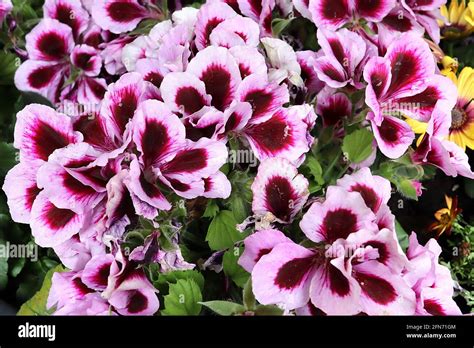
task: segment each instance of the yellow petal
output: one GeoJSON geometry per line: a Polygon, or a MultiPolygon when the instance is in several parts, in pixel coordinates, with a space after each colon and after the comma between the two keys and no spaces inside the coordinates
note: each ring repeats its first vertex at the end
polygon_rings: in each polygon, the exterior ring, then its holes
{"type": "MultiPolygon", "coordinates": [[[[445,199],[447,208],[450,210],[452,206],[452,198],[446,195],[445,194],[445,199]]],[[[448,212],[449,214],[449,211],[448,212]]]]}
{"type": "Polygon", "coordinates": [[[421,134],[426,132],[427,128],[427,123],[418,121],[414,119],[407,117],[406,120],[405,120],[416,134],[421,134]]]}
{"type": "Polygon", "coordinates": [[[464,67],[458,77],[458,85],[457,83],[459,97],[469,100],[473,98],[474,98],[474,69],[470,67],[464,67]]]}
{"type": "Polygon", "coordinates": [[[460,147],[465,151],[466,149],[466,145],[464,141],[464,138],[461,131],[453,130],[454,131],[450,131],[450,133],[448,137],[448,140],[456,144],[460,147]]]}

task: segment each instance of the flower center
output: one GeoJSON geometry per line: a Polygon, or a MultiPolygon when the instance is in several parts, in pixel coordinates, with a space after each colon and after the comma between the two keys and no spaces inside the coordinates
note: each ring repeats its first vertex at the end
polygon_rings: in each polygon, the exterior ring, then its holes
{"type": "Polygon", "coordinates": [[[467,119],[467,115],[465,111],[458,108],[454,108],[452,111],[452,118],[451,129],[458,129],[462,127],[466,121],[467,119]]]}

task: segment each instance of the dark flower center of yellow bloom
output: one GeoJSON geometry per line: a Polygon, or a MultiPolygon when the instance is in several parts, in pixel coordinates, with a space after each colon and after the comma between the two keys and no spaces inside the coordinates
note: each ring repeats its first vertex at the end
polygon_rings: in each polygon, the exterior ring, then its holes
{"type": "Polygon", "coordinates": [[[465,123],[467,119],[467,115],[465,111],[461,109],[457,108],[454,108],[451,113],[452,115],[451,129],[457,129],[462,128],[465,123]]]}

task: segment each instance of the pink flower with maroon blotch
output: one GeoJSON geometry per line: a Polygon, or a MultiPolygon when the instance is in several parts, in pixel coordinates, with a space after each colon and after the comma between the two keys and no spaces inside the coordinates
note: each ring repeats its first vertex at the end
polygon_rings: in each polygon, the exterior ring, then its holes
{"type": "Polygon", "coordinates": [[[274,158],[265,160],[260,164],[257,175],[251,187],[253,194],[252,209],[254,213],[259,216],[263,216],[268,213],[273,214],[277,222],[286,223],[290,223],[306,202],[309,195],[308,182],[304,176],[298,173],[297,168],[287,160],[283,158],[274,158]]]}
{"type": "Polygon", "coordinates": [[[318,93],[316,108],[316,112],[322,119],[324,128],[332,126],[339,129],[342,125],[344,118],[348,118],[351,114],[352,110],[352,103],[346,94],[335,89],[326,86],[318,93]]]}
{"type": "Polygon", "coordinates": [[[313,20],[318,28],[324,28],[332,30],[335,30],[350,22],[363,19],[369,22],[380,22],[396,4],[396,0],[377,0],[369,2],[365,0],[310,0],[309,3],[308,8],[313,20]]]}
{"type": "Polygon", "coordinates": [[[409,246],[407,250],[407,256],[410,263],[404,273],[404,279],[415,291],[417,299],[417,306],[416,313],[420,315],[460,315],[462,314],[458,306],[453,299],[454,291],[454,283],[448,268],[439,264],[438,258],[442,250],[435,239],[430,239],[425,246],[421,246],[418,242],[416,234],[413,231],[409,239],[409,246]]]}
{"type": "Polygon", "coordinates": [[[80,0],[46,0],[43,7],[44,18],[50,18],[58,21],[71,27],[74,37],[77,40],[89,26],[90,17],[88,12],[83,6],[80,0]]]}
{"type": "Polygon", "coordinates": [[[368,115],[378,145],[383,154],[390,158],[397,158],[403,155],[414,139],[414,133],[405,121],[397,118],[397,114],[402,113],[421,121],[426,121],[433,111],[438,100],[447,101],[443,104],[448,111],[454,106],[456,98],[455,86],[446,78],[442,76],[434,75],[435,69],[435,63],[429,48],[424,40],[410,34],[406,34],[390,45],[385,56],[370,59],[364,70],[364,77],[368,84],[366,92],[366,103],[372,110],[368,115]]]}
{"type": "Polygon", "coordinates": [[[223,2],[219,2],[210,2],[203,5],[198,12],[195,27],[196,39],[195,43],[197,48],[201,50],[210,45],[210,36],[213,30],[220,24],[226,20],[237,16],[237,13],[230,6],[223,2]]]}
{"type": "Polygon", "coordinates": [[[107,72],[111,75],[119,75],[123,74],[127,71],[122,61],[122,52],[124,47],[135,39],[133,36],[122,36],[112,40],[108,42],[102,43],[98,46],[102,49],[101,54],[104,63],[104,67],[107,72]]]}
{"type": "Polygon", "coordinates": [[[371,209],[376,216],[376,222],[381,230],[383,228],[395,229],[394,225],[387,226],[386,221],[392,220],[394,223],[394,218],[387,205],[391,195],[391,186],[389,181],[382,177],[376,175],[372,175],[369,168],[362,168],[354,173],[346,175],[337,181],[337,185],[344,188],[350,192],[358,192],[362,197],[367,207],[371,209]]]}
{"type": "Polygon", "coordinates": [[[184,126],[177,116],[171,113],[164,103],[152,100],[143,102],[133,120],[133,140],[141,154],[135,166],[139,164],[142,168],[141,175],[137,177],[133,176],[130,187],[137,196],[151,205],[159,209],[169,209],[170,205],[154,183],[157,179],[180,195],[186,198],[193,198],[203,195],[205,191],[205,179],[217,173],[228,157],[225,145],[221,142],[203,138],[195,142],[186,139],[184,126]]]}
{"type": "MultiPolygon", "coordinates": [[[[159,308],[159,301],[156,295],[157,290],[153,286],[147,278],[142,268],[138,268],[135,262],[124,259],[121,252],[117,252],[109,267],[109,259],[101,261],[104,266],[104,275],[100,275],[100,280],[107,279],[106,287],[102,295],[114,308],[120,315],[153,315],[159,308]],[[106,278],[103,276],[107,274],[106,278]]],[[[99,269],[95,268],[96,273],[99,269]]]]}
{"type": "Polygon", "coordinates": [[[96,24],[100,26],[104,30],[108,30],[113,33],[118,34],[130,31],[136,28],[139,23],[144,19],[151,16],[151,14],[148,9],[143,6],[138,0],[99,0],[94,2],[91,10],[92,12],[92,16],[96,24]]]}
{"type": "Polygon", "coordinates": [[[16,72],[15,77],[15,84],[19,90],[36,92],[53,102],[58,101],[61,87],[63,83],[69,75],[69,56],[74,46],[72,31],[70,27],[54,19],[43,19],[30,33],[26,35],[26,49],[28,53],[28,60],[21,65],[16,72]]]}
{"type": "Polygon", "coordinates": [[[419,37],[422,37],[424,33],[423,27],[419,25],[413,15],[410,14],[405,8],[400,5],[397,5],[384,17],[382,21],[372,24],[373,30],[377,32],[377,44],[380,52],[385,53],[388,47],[392,42],[396,40],[404,33],[410,33],[419,37]]]}
{"type": "Polygon", "coordinates": [[[106,300],[102,299],[98,293],[84,284],[81,279],[81,272],[57,272],[53,274],[51,281],[51,288],[48,297],[46,307],[49,309],[54,309],[54,315],[109,315],[109,305],[106,300]]]}
{"type": "Polygon", "coordinates": [[[260,41],[260,30],[258,24],[254,21],[252,19],[240,16],[236,16],[225,20],[219,24],[214,28],[209,36],[209,41],[211,45],[229,48],[236,46],[257,47],[260,41]]]}
{"type": "Polygon", "coordinates": [[[361,63],[364,59],[369,48],[366,43],[358,34],[345,29],[334,32],[320,28],[317,33],[318,41],[325,55],[316,58],[315,64],[315,68],[319,79],[324,82],[329,86],[335,88],[340,88],[349,84],[357,88],[363,87],[359,80],[361,73],[361,63]]]}
{"type": "Polygon", "coordinates": [[[297,60],[301,68],[301,77],[305,85],[306,89],[306,93],[312,95],[319,92],[324,86],[324,83],[318,78],[316,68],[315,70],[316,60],[318,57],[318,53],[311,51],[296,51],[297,60]]]}
{"type": "Polygon", "coordinates": [[[435,43],[440,43],[440,28],[438,24],[438,20],[442,18],[440,11],[440,7],[446,4],[447,0],[431,0],[420,2],[413,0],[401,0],[402,6],[406,8],[412,15],[420,25],[424,28],[426,32],[435,43]]]}
{"type": "Polygon", "coordinates": [[[244,251],[239,259],[238,263],[248,272],[251,273],[255,265],[261,258],[263,256],[271,252],[276,245],[283,243],[292,243],[291,239],[285,236],[281,231],[274,229],[265,229],[256,232],[248,237],[244,241],[244,251]]]}

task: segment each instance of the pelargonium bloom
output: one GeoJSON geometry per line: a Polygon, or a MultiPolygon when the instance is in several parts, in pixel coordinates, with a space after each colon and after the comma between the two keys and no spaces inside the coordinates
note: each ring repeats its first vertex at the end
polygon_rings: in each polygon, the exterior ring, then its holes
{"type": "Polygon", "coordinates": [[[407,250],[407,254],[410,264],[408,268],[404,273],[404,278],[409,285],[413,288],[417,296],[417,302],[416,313],[420,315],[461,315],[461,311],[452,298],[453,296],[454,283],[448,268],[438,263],[438,259],[442,250],[435,239],[430,239],[425,246],[421,246],[418,241],[416,235],[413,231],[409,239],[409,246],[407,250]]]}
{"type": "Polygon", "coordinates": [[[353,1],[347,0],[310,0],[308,8],[314,22],[319,27],[335,30],[341,27],[345,24],[353,20],[364,19],[370,22],[378,22],[382,20],[395,5],[397,1],[391,0],[380,0],[369,2],[362,0],[357,0],[353,1]]]}
{"type": "Polygon", "coordinates": [[[308,181],[300,174],[298,174],[296,167],[287,160],[282,158],[266,159],[260,164],[257,175],[252,185],[253,198],[252,209],[255,214],[262,216],[270,212],[280,222],[287,223],[291,222],[297,213],[301,210],[309,195],[308,186],[308,181]]]}
{"type": "Polygon", "coordinates": [[[435,64],[428,46],[423,40],[410,34],[406,34],[389,46],[385,57],[374,57],[370,59],[364,70],[364,78],[368,83],[365,101],[372,111],[368,115],[379,148],[388,158],[397,158],[404,154],[414,138],[414,133],[406,122],[396,117],[397,113],[403,113],[418,120],[427,120],[433,111],[436,104],[439,99],[443,100],[447,110],[451,110],[456,101],[456,88],[448,78],[434,74],[435,64]]]}

